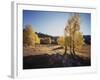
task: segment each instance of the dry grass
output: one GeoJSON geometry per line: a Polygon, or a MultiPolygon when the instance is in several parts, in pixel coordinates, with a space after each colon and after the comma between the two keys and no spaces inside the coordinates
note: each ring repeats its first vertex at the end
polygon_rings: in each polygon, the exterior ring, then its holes
{"type": "MultiPolygon", "coordinates": [[[[38,45],[33,48],[23,48],[23,56],[36,55],[51,54],[49,55],[56,54],[56,53],[63,54],[64,53],[64,49],[51,50],[54,49],[57,47],[59,47],[59,45],[38,45]]],[[[90,58],[91,54],[91,46],[89,45],[84,45],[81,49],[77,50],[76,49],[76,54],[82,57],[90,58]]],[[[67,53],[69,53],[70,54],[68,50],[67,53]]]]}
{"type": "Polygon", "coordinates": [[[50,49],[48,47],[40,45],[41,46],[35,46],[34,48],[30,48],[26,47],[28,48],[23,48],[23,56],[35,55],[46,54],[50,52],[50,49]]]}
{"type": "Polygon", "coordinates": [[[83,45],[83,47],[81,49],[77,50],[77,54],[81,56],[90,58],[91,54],[91,46],[89,45],[85,45],[87,44],[83,45]]]}

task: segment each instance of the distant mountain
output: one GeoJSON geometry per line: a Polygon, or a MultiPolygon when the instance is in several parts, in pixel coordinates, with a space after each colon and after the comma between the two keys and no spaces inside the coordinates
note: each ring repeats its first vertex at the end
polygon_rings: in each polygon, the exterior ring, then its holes
{"type": "Polygon", "coordinates": [[[46,34],[42,33],[38,32],[40,33],[36,32],[35,32],[40,38],[47,37],[51,37],[53,36],[46,34]]]}
{"type": "Polygon", "coordinates": [[[38,32],[40,33],[36,32],[35,32],[40,38],[49,37],[52,39],[58,38],[58,36],[53,36],[46,34],[42,33],[38,32]]]}
{"type": "Polygon", "coordinates": [[[86,44],[91,44],[91,35],[83,35],[83,36],[85,40],[84,40],[86,44]]]}
{"type": "MultiPolygon", "coordinates": [[[[46,34],[42,33],[38,32],[40,33],[36,32],[35,32],[40,38],[49,37],[54,40],[58,40],[56,39],[60,36],[53,36],[46,34]]],[[[87,44],[91,44],[91,35],[83,35],[84,39],[84,42],[87,44]]]]}
{"type": "MultiPolygon", "coordinates": [[[[51,38],[51,43],[53,44],[57,44],[57,42],[58,36],[52,36],[47,34],[41,33],[34,32],[40,37],[38,38],[43,38],[47,37],[51,38]]],[[[42,42],[43,42],[43,41],[42,40],[42,42]]]]}

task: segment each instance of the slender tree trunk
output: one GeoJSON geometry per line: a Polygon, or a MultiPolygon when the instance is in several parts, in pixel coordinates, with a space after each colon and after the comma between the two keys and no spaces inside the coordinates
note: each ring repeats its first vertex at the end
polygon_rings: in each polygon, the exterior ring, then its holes
{"type": "Polygon", "coordinates": [[[75,55],[75,45],[74,41],[75,35],[74,37],[75,32],[73,32],[73,55],[75,55]]]}
{"type": "Polygon", "coordinates": [[[71,33],[71,25],[70,27],[70,54],[72,54],[72,50],[71,52],[72,48],[71,50],[72,46],[72,44],[71,46],[72,42],[71,39],[72,41],[71,36],[72,38],[71,33]]]}
{"type": "Polygon", "coordinates": [[[65,36],[65,51],[64,56],[67,52],[67,41],[66,40],[67,38],[65,36]]]}
{"type": "Polygon", "coordinates": [[[65,46],[65,51],[64,56],[67,52],[67,46],[65,46]]]}

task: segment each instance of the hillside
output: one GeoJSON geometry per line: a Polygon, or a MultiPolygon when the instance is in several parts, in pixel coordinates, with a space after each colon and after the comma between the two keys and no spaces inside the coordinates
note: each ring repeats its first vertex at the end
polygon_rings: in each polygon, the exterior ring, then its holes
{"type": "MultiPolygon", "coordinates": [[[[40,38],[49,37],[52,39],[57,40],[57,38],[60,36],[54,36],[42,33],[38,32],[40,33],[36,32],[35,32],[40,38]]],[[[85,43],[87,44],[91,44],[91,35],[83,35],[85,43]]]]}

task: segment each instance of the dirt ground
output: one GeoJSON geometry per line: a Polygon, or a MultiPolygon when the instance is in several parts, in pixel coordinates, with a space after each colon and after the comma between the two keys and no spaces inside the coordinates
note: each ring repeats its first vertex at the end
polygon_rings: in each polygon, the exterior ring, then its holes
{"type": "MultiPolygon", "coordinates": [[[[49,45],[36,45],[35,48],[23,48],[23,56],[37,55],[49,54],[50,55],[59,53],[59,54],[63,55],[64,53],[64,48],[63,48],[59,45],[53,45],[47,44],[49,45]]],[[[90,45],[84,45],[80,50],[76,51],[76,53],[77,55],[90,58],[91,54],[91,49],[90,45]]],[[[66,52],[69,54],[69,51],[66,52]]]]}

